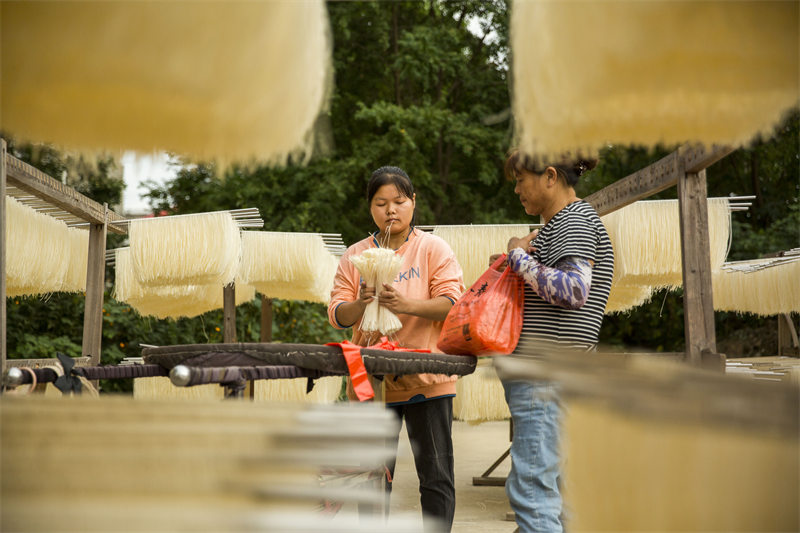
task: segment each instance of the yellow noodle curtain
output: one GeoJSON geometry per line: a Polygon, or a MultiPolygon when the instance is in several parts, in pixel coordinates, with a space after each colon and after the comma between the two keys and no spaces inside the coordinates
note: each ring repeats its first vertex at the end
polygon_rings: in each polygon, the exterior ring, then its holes
{"type": "Polygon", "coordinates": [[[517,0],[513,3],[510,23],[513,82],[513,107],[520,147],[527,152],[551,155],[569,151],[593,152],[608,143],[653,145],[692,142],[743,145],[759,132],[767,133],[783,114],[800,101],[800,23],[800,3],[793,1],[745,0],[737,1],[715,0],[693,1],[653,0],[553,1],[517,0]]]}
{"type": "Polygon", "coordinates": [[[310,145],[310,130],[325,102],[331,79],[329,27],[323,0],[285,1],[213,1],[194,2],[121,0],[110,2],[82,1],[0,2],[0,41],[3,59],[0,71],[3,82],[1,128],[29,141],[48,142],[83,152],[132,150],[147,153],[160,149],[203,160],[284,162],[287,155],[310,145]]]}
{"type": "Polygon", "coordinates": [[[84,292],[86,283],[88,254],[88,231],[69,227],[64,222],[35,210],[21,203],[12,197],[6,196],[4,200],[6,207],[6,241],[7,245],[6,258],[6,295],[10,296],[40,295],[55,292],[84,292]]]}

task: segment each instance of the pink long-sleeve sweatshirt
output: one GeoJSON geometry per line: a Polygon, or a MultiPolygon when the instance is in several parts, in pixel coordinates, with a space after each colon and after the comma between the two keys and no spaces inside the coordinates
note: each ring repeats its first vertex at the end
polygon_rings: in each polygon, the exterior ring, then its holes
{"type": "MultiPolygon", "coordinates": [[[[413,229],[407,240],[396,252],[402,259],[402,267],[392,286],[406,297],[416,299],[430,299],[443,296],[455,302],[464,290],[462,270],[452,250],[444,240],[421,230],[413,229]]],[[[425,374],[411,374],[398,377],[385,375],[385,398],[387,403],[407,401],[419,395],[429,398],[455,393],[456,376],[425,374]]],[[[328,313],[330,323],[339,330],[350,326],[337,323],[335,309],[343,303],[357,300],[360,284],[360,273],[347,258],[379,245],[373,235],[350,246],[342,257],[335,277],[328,313]]],[[[405,314],[397,314],[404,327],[389,339],[398,341],[399,346],[416,349],[428,349],[436,353],[440,353],[436,346],[443,323],[405,314]]],[[[377,342],[378,338],[369,338],[360,328],[361,319],[353,327],[352,343],[367,347],[370,341],[377,342]]]]}

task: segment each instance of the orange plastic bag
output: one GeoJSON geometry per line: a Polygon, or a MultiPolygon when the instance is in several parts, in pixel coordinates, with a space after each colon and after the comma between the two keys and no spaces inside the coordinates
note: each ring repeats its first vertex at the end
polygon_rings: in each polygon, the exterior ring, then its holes
{"type": "Polygon", "coordinates": [[[451,354],[494,355],[511,353],[517,345],[522,327],[524,302],[524,281],[508,267],[501,273],[498,269],[507,256],[502,255],[461,297],[450,310],[445,320],[437,345],[443,352],[451,354]]]}

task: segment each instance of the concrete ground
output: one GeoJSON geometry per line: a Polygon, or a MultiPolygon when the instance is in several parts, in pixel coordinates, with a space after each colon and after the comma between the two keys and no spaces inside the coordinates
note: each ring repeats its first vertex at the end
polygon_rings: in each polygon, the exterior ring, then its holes
{"type": "MultiPolygon", "coordinates": [[[[459,421],[453,421],[456,498],[456,510],[452,533],[512,533],[516,528],[516,523],[505,519],[510,508],[503,486],[473,486],[473,477],[481,476],[509,447],[509,421],[490,422],[474,425],[459,421]]],[[[404,427],[401,433],[391,504],[390,525],[392,514],[405,516],[414,515],[421,516],[417,478],[407,434],[404,427]]],[[[506,477],[510,468],[510,458],[506,457],[490,476],[506,477]]]]}

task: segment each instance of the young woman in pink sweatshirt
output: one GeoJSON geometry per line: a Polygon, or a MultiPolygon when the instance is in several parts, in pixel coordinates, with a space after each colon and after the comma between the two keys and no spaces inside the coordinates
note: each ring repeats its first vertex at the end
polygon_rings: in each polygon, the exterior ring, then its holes
{"type": "MultiPolygon", "coordinates": [[[[366,286],[349,258],[373,247],[387,246],[402,258],[402,266],[394,282],[381,287],[379,303],[396,314],[404,326],[390,338],[402,347],[440,352],[436,346],[443,322],[449,310],[464,290],[461,268],[448,244],[436,236],[414,228],[415,193],[411,180],[402,169],[395,167],[382,167],[373,172],[367,187],[367,202],[377,229],[373,234],[349,247],[341,259],[336,275],[328,309],[329,322],[336,328],[353,328],[352,342],[362,346],[378,340],[359,329],[366,305],[375,298],[375,288],[366,286]]],[[[453,400],[457,376],[425,374],[398,376],[388,375],[384,377],[386,403],[406,425],[420,483],[420,498],[424,521],[433,516],[449,530],[452,525],[455,507],[453,451],[451,433],[453,400]]],[[[393,459],[387,466],[392,477],[395,463],[393,459]]],[[[399,434],[393,441],[395,451],[399,434]]],[[[386,486],[391,491],[391,481],[386,486]]]]}

